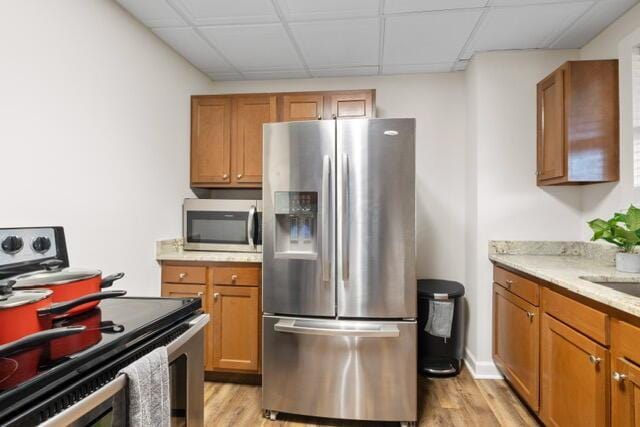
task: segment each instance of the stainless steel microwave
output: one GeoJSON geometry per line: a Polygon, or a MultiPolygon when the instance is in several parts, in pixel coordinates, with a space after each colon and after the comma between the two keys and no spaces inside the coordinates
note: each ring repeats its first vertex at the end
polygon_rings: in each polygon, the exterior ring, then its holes
{"type": "Polygon", "coordinates": [[[185,250],[199,250],[245,252],[262,252],[261,232],[262,212],[262,201],[258,200],[195,199],[185,199],[183,206],[183,237],[185,250]]]}

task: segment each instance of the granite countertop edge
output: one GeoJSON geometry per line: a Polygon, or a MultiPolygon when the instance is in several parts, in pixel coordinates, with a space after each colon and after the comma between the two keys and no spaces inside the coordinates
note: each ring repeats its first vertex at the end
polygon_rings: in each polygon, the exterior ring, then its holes
{"type": "Polygon", "coordinates": [[[262,253],[240,252],[197,251],[185,251],[183,248],[183,242],[181,238],[175,239],[161,240],[156,242],[156,252],[155,257],[156,261],[173,261],[196,262],[228,262],[251,263],[262,263],[262,253]]]}
{"type": "Polygon", "coordinates": [[[632,315],[640,317],[640,298],[622,293],[582,278],[586,276],[594,280],[605,280],[613,277],[623,281],[636,280],[640,281],[640,275],[635,274],[616,272],[613,260],[617,251],[615,248],[600,244],[588,242],[550,242],[551,250],[541,242],[525,242],[519,247],[517,242],[489,241],[489,259],[494,262],[556,285],[574,293],[632,315]],[[495,250],[508,248],[514,250],[495,250]],[[534,250],[523,249],[525,246],[534,250]],[[536,247],[543,249],[535,251],[536,247]]]}

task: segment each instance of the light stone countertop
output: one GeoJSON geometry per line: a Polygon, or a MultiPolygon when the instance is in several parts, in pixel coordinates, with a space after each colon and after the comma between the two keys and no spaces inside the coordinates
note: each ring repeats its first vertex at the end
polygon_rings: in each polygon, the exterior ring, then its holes
{"type": "Polygon", "coordinates": [[[262,263],[262,253],[236,252],[197,251],[185,251],[183,248],[183,240],[179,237],[178,239],[162,240],[156,242],[156,261],[175,261],[198,262],[231,262],[254,263],[262,263]]]}
{"type": "Polygon", "coordinates": [[[577,242],[489,241],[489,259],[497,263],[525,273],[564,288],[572,292],[635,316],[640,316],[640,298],[625,294],[581,278],[588,277],[593,280],[610,281],[640,281],[640,274],[623,273],[616,271],[614,262],[616,250],[613,246],[589,242],[577,242]]]}

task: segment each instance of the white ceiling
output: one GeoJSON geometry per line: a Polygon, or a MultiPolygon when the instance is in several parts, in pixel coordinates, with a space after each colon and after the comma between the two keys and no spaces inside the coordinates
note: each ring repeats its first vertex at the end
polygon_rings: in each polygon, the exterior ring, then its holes
{"type": "Polygon", "coordinates": [[[580,48],[640,0],[266,0],[115,0],[194,65],[215,80],[243,80],[395,74],[462,70],[475,52],[508,49],[546,48],[580,48]]]}

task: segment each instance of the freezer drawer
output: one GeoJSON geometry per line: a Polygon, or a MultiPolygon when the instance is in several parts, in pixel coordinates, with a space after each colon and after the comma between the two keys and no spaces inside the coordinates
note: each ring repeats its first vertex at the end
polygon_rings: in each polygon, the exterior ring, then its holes
{"type": "Polygon", "coordinates": [[[282,412],[334,418],[387,421],[416,421],[417,414],[416,322],[364,321],[343,321],[263,316],[263,409],[282,412]]]}

